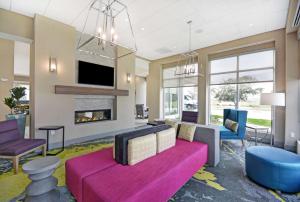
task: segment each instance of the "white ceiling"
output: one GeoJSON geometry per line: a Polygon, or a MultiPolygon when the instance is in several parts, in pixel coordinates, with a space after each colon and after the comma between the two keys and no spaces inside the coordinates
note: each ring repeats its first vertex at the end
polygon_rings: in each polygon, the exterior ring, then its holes
{"type": "MultiPolygon", "coordinates": [[[[285,27],[288,9],[289,0],[150,0],[119,0],[127,5],[133,26],[138,48],[137,55],[150,59],[156,59],[187,51],[188,47],[188,27],[186,23],[189,19],[193,21],[192,28],[192,49],[196,49],[220,43],[285,27]]],[[[37,13],[76,27],[77,30],[81,30],[87,13],[87,10],[90,0],[0,0],[0,7],[30,16],[32,16],[37,13]]],[[[129,33],[119,33],[120,41],[126,40],[124,36],[129,33]]],[[[124,23],[127,23],[124,17],[124,23]]]]}

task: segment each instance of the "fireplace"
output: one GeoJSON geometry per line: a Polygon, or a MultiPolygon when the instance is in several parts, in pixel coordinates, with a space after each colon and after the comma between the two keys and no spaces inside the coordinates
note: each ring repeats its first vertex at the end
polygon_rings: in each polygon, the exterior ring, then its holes
{"type": "Polygon", "coordinates": [[[75,111],[75,124],[85,123],[94,122],[100,121],[111,120],[111,109],[102,109],[100,110],[89,110],[75,111]]]}

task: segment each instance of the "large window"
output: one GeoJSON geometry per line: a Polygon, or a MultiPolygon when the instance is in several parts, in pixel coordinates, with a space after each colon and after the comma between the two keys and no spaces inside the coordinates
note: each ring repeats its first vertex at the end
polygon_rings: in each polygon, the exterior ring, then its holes
{"type": "MultiPolygon", "coordinates": [[[[186,75],[175,75],[176,69],[176,64],[172,65],[169,65],[163,68],[163,80],[164,102],[164,118],[179,119],[181,118],[182,111],[198,111],[198,69],[194,74],[186,75]]],[[[196,65],[197,68],[197,64],[196,65]]]]}
{"type": "Polygon", "coordinates": [[[260,94],[263,93],[272,92],[274,87],[274,70],[275,66],[274,61],[275,61],[274,50],[268,50],[264,51],[240,55],[220,59],[210,60],[210,123],[220,125],[222,124],[223,116],[223,108],[236,108],[248,110],[248,124],[271,127],[271,107],[267,106],[263,106],[259,104],[260,94]]]}

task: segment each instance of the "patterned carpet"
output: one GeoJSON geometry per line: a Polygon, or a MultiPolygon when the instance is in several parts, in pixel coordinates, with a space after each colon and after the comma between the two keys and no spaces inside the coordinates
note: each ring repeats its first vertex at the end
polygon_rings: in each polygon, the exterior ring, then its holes
{"type": "MultiPolygon", "coordinates": [[[[169,201],[228,201],[232,202],[239,201],[251,202],[268,201],[300,201],[300,193],[292,195],[278,193],[272,190],[269,190],[255,184],[246,177],[244,171],[244,155],[245,147],[242,147],[240,141],[235,142],[224,142],[221,148],[221,161],[217,167],[205,167],[199,170],[169,201]]],[[[0,183],[1,187],[0,192],[0,202],[13,201],[21,201],[24,197],[24,190],[29,182],[26,175],[22,172],[16,175],[13,175],[11,162],[6,160],[0,160],[0,183]]],[[[67,159],[84,154],[111,146],[112,139],[100,139],[96,141],[87,142],[67,147],[64,152],[60,153],[58,156],[61,160],[61,164],[54,174],[54,176],[58,178],[59,184],[59,190],[67,201],[74,201],[74,198],[70,194],[65,186],[64,173],[64,164],[67,159]]],[[[38,157],[36,156],[29,156],[21,160],[21,164],[38,157]]],[[[248,142],[246,147],[251,145],[248,142]]]]}

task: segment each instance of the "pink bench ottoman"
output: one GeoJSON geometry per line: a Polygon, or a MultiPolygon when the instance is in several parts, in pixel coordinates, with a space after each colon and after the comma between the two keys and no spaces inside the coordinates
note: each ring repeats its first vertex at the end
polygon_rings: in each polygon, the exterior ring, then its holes
{"type": "Polygon", "coordinates": [[[115,202],[119,201],[126,202],[136,202],[140,201],[147,202],[165,202],[177,192],[193,175],[200,168],[207,162],[208,154],[208,145],[198,142],[189,142],[181,140],[176,140],[176,146],[139,163],[133,166],[126,166],[118,164],[88,176],[83,179],[83,193],[82,202],[115,202]]]}
{"type": "Polygon", "coordinates": [[[66,183],[70,192],[73,194],[78,202],[82,202],[83,179],[100,171],[102,171],[112,166],[117,164],[115,160],[113,159],[112,148],[109,148],[91,153],[68,160],[67,159],[66,166],[66,183]]]}

